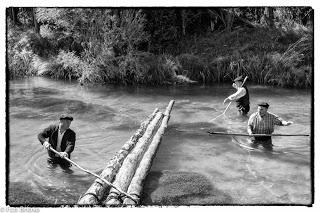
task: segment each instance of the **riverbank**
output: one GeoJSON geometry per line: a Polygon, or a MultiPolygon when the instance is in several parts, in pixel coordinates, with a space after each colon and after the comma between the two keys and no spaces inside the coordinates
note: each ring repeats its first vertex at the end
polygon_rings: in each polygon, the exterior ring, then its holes
{"type": "Polygon", "coordinates": [[[71,36],[67,36],[57,39],[54,32],[47,29],[40,30],[39,34],[35,33],[32,29],[25,26],[14,26],[8,20],[7,41],[7,58],[8,62],[7,73],[10,79],[38,75],[61,79],[76,79],[81,84],[95,83],[104,84],[138,84],[157,85],[180,84],[209,84],[225,82],[229,82],[236,76],[241,74],[248,76],[251,83],[296,88],[311,88],[313,76],[313,30],[304,26],[293,23],[292,28],[278,27],[271,28],[258,25],[252,26],[235,26],[233,30],[218,30],[189,35],[171,45],[175,47],[167,48],[161,55],[150,51],[135,49],[119,54],[114,48],[110,48],[98,41],[87,44],[75,42],[71,36]]]}

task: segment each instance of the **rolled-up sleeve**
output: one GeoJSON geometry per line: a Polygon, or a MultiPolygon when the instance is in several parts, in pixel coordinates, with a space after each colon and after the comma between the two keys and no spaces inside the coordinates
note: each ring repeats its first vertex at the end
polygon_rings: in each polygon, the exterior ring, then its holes
{"type": "Polygon", "coordinates": [[[283,122],[282,124],[283,120],[283,119],[276,115],[273,115],[273,121],[274,125],[275,125],[283,126],[283,122]]]}
{"type": "Polygon", "coordinates": [[[38,135],[38,139],[42,145],[46,140],[48,138],[49,138],[53,131],[54,127],[55,126],[51,125],[50,126],[41,131],[38,135]]]}
{"type": "Polygon", "coordinates": [[[238,89],[236,93],[233,94],[228,97],[230,100],[236,100],[246,95],[246,89],[242,87],[243,88],[238,89]]]}
{"type": "Polygon", "coordinates": [[[253,130],[253,125],[254,115],[256,114],[252,114],[249,118],[247,126],[249,127],[247,128],[251,128],[249,129],[253,130]]]}

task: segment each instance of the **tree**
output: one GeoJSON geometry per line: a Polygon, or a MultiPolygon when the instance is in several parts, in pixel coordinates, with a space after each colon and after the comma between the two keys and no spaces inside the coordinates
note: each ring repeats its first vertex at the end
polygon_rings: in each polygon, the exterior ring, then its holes
{"type": "Polygon", "coordinates": [[[274,27],[274,11],[273,7],[266,7],[264,11],[265,20],[268,27],[272,27],[270,28],[274,27]]]}
{"type": "Polygon", "coordinates": [[[40,27],[36,18],[35,8],[30,9],[32,10],[32,17],[34,25],[34,30],[40,37],[40,27]]]}
{"type": "Polygon", "coordinates": [[[21,25],[21,23],[18,18],[19,8],[15,7],[9,7],[11,8],[7,8],[7,16],[9,16],[9,17],[13,22],[14,25],[21,25]]]}

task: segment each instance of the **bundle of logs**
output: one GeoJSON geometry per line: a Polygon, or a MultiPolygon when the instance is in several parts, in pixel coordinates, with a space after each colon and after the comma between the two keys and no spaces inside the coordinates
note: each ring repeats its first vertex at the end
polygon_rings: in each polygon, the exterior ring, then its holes
{"type": "Polygon", "coordinates": [[[84,195],[78,200],[78,205],[104,205],[111,206],[134,205],[139,205],[144,181],[150,169],[154,157],[156,153],[169,121],[172,108],[174,104],[174,100],[171,100],[168,105],[164,113],[160,112],[157,107],[154,111],[145,121],[141,123],[140,128],[135,133],[121,148],[109,162],[99,176],[112,183],[116,188],[112,188],[104,182],[97,178],[84,195]],[[130,195],[132,197],[125,196],[115,189],[118,188],[130,195]]]}

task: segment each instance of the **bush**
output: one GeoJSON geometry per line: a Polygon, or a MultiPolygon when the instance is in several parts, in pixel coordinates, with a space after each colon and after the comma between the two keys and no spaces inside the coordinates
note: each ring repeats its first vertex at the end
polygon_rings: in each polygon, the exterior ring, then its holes
{"type": "Polygon", "coordinates": [[[181,74],[191,79],[192,80],[203,82],[208,82],[211,76],[209,70],[204,62],[198,57],[194,55],[190,54],[184,54],[177,56],[177,58],[182,67],[182,73],[178,73],[176,74],[181,74]]]}
{"type": "Polygon", "coordinates": [[[76,56],[74,52],[70,52],[60,51],[56,58],[52,59],[53,62],[49,65],[47,72],[44,72],[43,75],[47,75],[55,78],[62,79],[77,79],[81,76],[83,71],[86,67],[82,61],[76,56]]]}
{"type": "Polygon", "coordinates": [[[8,54],[9,74],[9,79],[19,78],[21,77],[33,75],[32,68],[31,64],[33,56],[33,53],[29,51],[29,52],[24,49],[22,52],[19,52],[15,51],[14,53],[10,53],[8,54]]]}
{"type": "Polygon", "coordinates": [[[150,79],[153,79],[154,75],[149,72],[151,70],[151,66],[153,66],[155,60],[153,56],[151,54],[143,53],[132,53],[123,58],[125,59],[119,63],[119,73],[121,80],[124,84],[135,84],[150,83],[150,79]],[[152,74],[149,77],[148,74],[152,74]]]}
{"type": "Polygon", "coordinates": [[[30,43],[30,35],[33,35],[31,31],[26,32],[22,29],[15,27],[9,24],[8,31],[8,38],[7,36],[8,44],[7,55],[8,63],[9,79],[13,79],[18,77],[29,76],[34,74],[31,63],[33,58],[35,54],[33,49],[30,43]]]}
{"type": "Polygon", "coordinates": [[[81,76],[78,80],[81,84],[96,83],[102,83],[106,82],[106,76],[103,70],[100,69],[100,68],[88,63],[83,62],[82,65],[82,72],[81,76]]]}
{"type": "Polygon", "coordinates": [[[225,81],[226,76],[228,76],[229,72],[230,62],[230,58],[227,56],[223,57],[218,57],[213,59],[208,65],[209,71],[210,69],[211,79],[212,79],[219,83],[225,81]]]}

